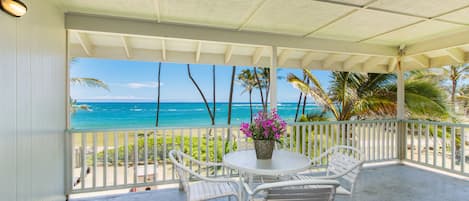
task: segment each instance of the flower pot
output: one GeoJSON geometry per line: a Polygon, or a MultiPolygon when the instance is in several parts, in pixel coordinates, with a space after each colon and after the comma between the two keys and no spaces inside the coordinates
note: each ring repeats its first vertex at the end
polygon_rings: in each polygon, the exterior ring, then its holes
{"type": "Polygon", "coordinates": [[[270,160],[272,157],[275,141],[271,140],[254,140],[255,150],[257,159],[264,160],[270,160]]]}

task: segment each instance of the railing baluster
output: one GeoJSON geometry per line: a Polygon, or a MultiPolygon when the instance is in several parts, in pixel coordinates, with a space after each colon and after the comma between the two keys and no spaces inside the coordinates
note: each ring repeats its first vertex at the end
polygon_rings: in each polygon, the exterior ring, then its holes
{"type": "MultiPolygon", "coordinates": [[[[222,157],[223,157],[225,150],[226,146],[225,148],[225,137],[226,131],[225,133],[225,128],[221,128],[222,132],[221,137],[222,149],[222,153],[221,151],[222,157]]],[[[222,175],[225,175],[225,168],[222,168],[222,175]]],[[[216,148],[216,149],[218,153],[218,148],[216,148]]],[[[219,162],[218,160],[217,162],[219,162]]]]}
{"type": "Polygon", "coordinates": [[[425,160],[425,164],[428,164],[429,162],[428,157],[429,159],[429,139],[430,125],[428,124],[426,124],[425,129],[426,129],[425,134],[425,143],[426,149],[425,160]]]}
{"type": "MultiPolygon", "coordinates": [[[[171,129],[171,137],[172,141],[171,145],[171,149],[176,149],[175,140],[176,142],[175,135],[175,129],[171,129]]],[[[175,169],[173,164],[171,164],[172,169],[171,167],[172,177],[171,175],[172,180],[175,180],[175,169]]],[[[181,151],[183,151],[182,149],[181,151]]]]}
{"type": "Polygon", "coordinates": [[[157,136],[157,132],[156,128],[153,132],[153,165],[153,182],[155,183],[157,181],[158,169],[158,154],[157,150],[158,140],[157,136]]]}
{"type": "Polygon", "coordinates": [[[323,125],[325,126],[325,150],[328,150],[329,146],[329,127],[330,125],[328,124],[323,125]]]}
{"type": "MultiPolygon", "coordinates": [[[[213,126],[214,139],[213,137],[214,143],[214,147],[213,145],[214,149],[213,151],[214,153],[214,161],[212,162],[217,162],[218,156],[218,136],[217,134],[218,130],[214,127],[213,126]]],[[[219,175],[216,173],[219,172],[215,169],[214,168],[214,172],[215,176],[219,175]]]]}
{"type": "Polygon", "coordinates": [[[125,132],[124,135],[124,184],[127,185],[128,183],[128,166],[129,168],[128,161],[128,132],[125,132]]]}
{"type": "Polygon", "coordinates": [[[300,131],[300,126],[298,125],[296,125],[296,142],[295,144],[296,148],[296,152],[299,153],[300,151],[299,149],[301,145],[299,144],[300,142],[300,136],[301,138],[300,131]]]}
{"type": "Polygon", "coordinates": [[[114,132],[114,186],[117,186],[117,172],[118,156],[118,133],[116,132],[114,132]]]}
{"type": "Polygon", "coordinates": [[[96,188],[97,184],[97,174],[96,176],[97,168],[97,137],[97,133],[95,132],[91,133],[93,134],[93,177],[92,175],[93,183],[93,188],[96,188]]]}
{"type": "MultiPolygon", "coordinates": [[[[201,130],[199,127],[197,130],[198,146],[198,158],[201,162],[202,161],[201,156],[201,145],[202,143],[201,130]]],[[[201,169],[200,171],[201,167],[199,163],[198,166],[198,173],[201,174],[201,169]]]]}
{"type": "Polygon", "coordinates": [[[81,161],[81,171],[80,175],[81,188],[83,189],[85,188],[86,166],[86,160],[87,142],[86,143],[87,137],[87,133],[82,133],[82,143],[81,148],[82,146],[81,161]]]}
{"type": "MultiPolygon", "coordinates": [[[[322,124],[318,126],[320,126],[319,142],[319,155],[323,153],[323,148],[322,143],[323,145],[322,140],[323,142],[324,125],[322,124]]],[[[323,164],[321,159],[320,161],[320,165],[322,165],[323,164]]]]}
{"type": "Polygon", "coordinates": [[[306,155],[306,141],[307,137],[305,125],[302,125],[301,128],[302,131],[300,132],[302,133],[301,138],[302,138],[301,149],[302,149],[301,152],[302,155],[306,155]]]}
{"type": "Polygon", "coordinates": [[[377,128],[375,129],[377,130],[376,133],[377,136],[376,143],[377,160],[381,160],[382,159],[381,154],[381,145],[380,147],[381,140],[382,128],[382,124],[379,122],[377,122],[376,125],[377,128]]]}
{"type": "Polygon", "coordinates": [[[413,122],[411,125],[411,151],[410,149],[411,155],[411,159],[413,162],[414,158],[414,143],[415,129],[415,125],[413,122]]]}
{"type": "MultiPolygon", "coordinates": [[[[209,148],[209,132],[210,128],[207,128],[206,131],[206,153],[205,151],[206,155],[206,161],[208,164],[210,155],[209,148]]],[[[209,176],[209,168],[207,167],[205,167],[206,171],[206,176],[209,176]]]]}
{"type": "Polygon", "coordinates": [[[438,127],[436,124],[432,127],[434,127],[433,136],[433,164],[435,166],[437,166],[437,154],[438,150],[437,139],[438,127]]]}
{"type": "Polygon", "coordinates": [[[313,132],[312,128],[313,130],[313,125],[309,125],[308,128],[309,129],[308,132],[308,157],[311,158],[312,158],[312,138],[313,132]]]}
{"type": "Polygon", "coordinates": [[[147,183],[148,169],[148,140],[147,131],[144,131],[144,178],[143,176],[144,180],[144,183],[147,183]]]}
{"type": "Polygon", "coordinates": [[[343,123],[340,123],[341,131],[342,141],[342,145],[346,145],[346,141],[347,137],[346,139],[345,126],[347,124],[343,123]]]}
{"type": "Polygon", "coordinates": [[[162,132],[162,139],[163,151],[162,149],[163,153],[162,157],[163,167],[163,181],[164,181],[168,180],[166,178],[167,169],[166,168],[167,159],[167,155],[166,150],[167,150],[167,146],[166,137],[167,139],[166,133],[166,129],[163,129],[162,132]]]}
{"type": "Polygon", "coordinates": [[[368,136],[368,150],[367,148],[368,155],[368,159],[366,160],[372,160],[371,157],[371,140],[372,134],[371,130],[372,124],[370,123],[367,124],[368,136]]]}
{"type": "Polygon", "coordinates": [[[446,125],[443,125],[442,130],[442,167],[445,168],[446,168],[446,128],[447,130],[446,125]]]}
{"type": "Polygon", "coordinates": [[[455,133],[455,127],[453,126],[451,126],[451,170],[454,170],[455,168],[455,156],[456,150],[455,133]]]}
{"type": "Polygon", "coordinates": [[[465,161],[466,163],[465,156],[465,141],[466,143],[465,134],[465,127],[461,127],[461,138],[460,136],[461,142],[461,153],[460,157],[461,169],[461,173],[465,173],[465,161]]]}
{"type": "MultiPolygon", "coordinates": [[[[193,154],[193,147],[192,149],[193,143],[192,134],[192,130],[193,129],[189,128],[189,154],[192,158],[193,154]]],[[[192,161],[190,161],[189,166],[190,166],[190,170],[193,170],[193,165],[192,161]]]]}
{"type": "Polygon", "coordinates": [[[422,131],[422,124],[420,123],[417,125],[419,126],[418,129],[418,147],[417,151],[418,155],[418,162],[421,162],[421,147],[422,131]]]}
{"type": "Polygon", "coordinates": [[[314,149],[313,147],[314,151],[314,157],[318,157],[316,156],[320,155],[320,153],[318,154],[317,148],[318,142],[319,128],[318,124],[315,124],[314,127],[315,127],[314,130],[314,143],[313,145],[314,149]]]}
{"type": "Polygon", "coordinates": [[[137,184],[138,182],[138,164],[139,160],[138,155],[138,131],[135,131],[134,134],[134,165],[134,184],[137,184]]]}
{"type": "Polygon", "coordinates": [[[108,153],[108,136],[106,132],[103,132],[104,148],[103,146],[104,151],[103,166],[103,187],[106,187],[107,185],[107,171],[108,153]]]}

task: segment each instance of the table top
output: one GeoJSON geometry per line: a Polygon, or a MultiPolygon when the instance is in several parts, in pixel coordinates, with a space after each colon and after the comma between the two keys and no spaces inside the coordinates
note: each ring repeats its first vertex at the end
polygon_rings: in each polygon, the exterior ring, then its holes
{"type": "Polygon", "coordinates": [[[310,167],[311,160],[305,156],[297,153],[283,150],[274,150],[273,155],[271,160],[258,160],[256,157],[255,150],[246,150],[242,151],[238,151],[234,152],[228,154],[223,157],[223,162],[225,166],[235,169],[237,169],[241,172],[250,174],[263,175],[271,175],[273,176],[294,174],[306,170],[310,167]]]}

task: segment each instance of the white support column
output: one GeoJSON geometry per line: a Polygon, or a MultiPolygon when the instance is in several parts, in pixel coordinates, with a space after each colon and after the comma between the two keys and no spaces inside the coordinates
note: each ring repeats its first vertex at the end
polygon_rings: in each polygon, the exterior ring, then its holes
{"type": "Polygon", "coordinates": [[[401,120],[405,119],[405,84],[404,71],[402,65],[401,59],[399,58],[398,59],[397,79],[397,119],[401,120]]]}
{"type": "Polygon", "coordinates": [[[277,54],[277,48],[276,46],[272,46],[271,64],[270,71],[270,90],[269,88],[270,94],[270,108],[272,109],[277,107],[277,61],[278,63],[277,54]]]}

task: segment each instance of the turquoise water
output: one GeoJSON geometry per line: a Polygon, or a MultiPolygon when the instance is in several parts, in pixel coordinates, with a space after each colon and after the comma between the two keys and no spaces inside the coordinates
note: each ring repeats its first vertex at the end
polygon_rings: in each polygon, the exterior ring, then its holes
{"type": "MultiPolygon", "coordinates": [[[[100,128],[151,128],[155,126],[156,112],[156,103],[99,103],[83,102],[79,104],[85,104],[91,107],[91,111],[78,111],[71,116],[71,127],[77,129],[100,128]]],[[[164,127],[177,127],[200,126],[207,126],[211,124],[209,116],[204,103],[162,103],[160,106],[159,126],[164,127]]],[[[233,103],[232,108],[232,125],[238,125],[243,121],[248,122],[250,117],[249,103],[233,103]]],[[[277,106],[280,116],[288,122],[293,122],[296,110],[296,103],[282,103],[277,106]]],[[[216,124],[221,125],[226,125],[227,121],[228,103],[216,103],[216,124]]],[[[314,105],[308,104],[306,112],[316,111],[320,111],[319,107],[314,105]]],[[[261,103],[253,103],[253,110],[254,113],[262,109],[261,103]]]]}

